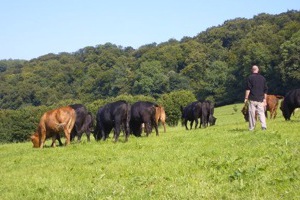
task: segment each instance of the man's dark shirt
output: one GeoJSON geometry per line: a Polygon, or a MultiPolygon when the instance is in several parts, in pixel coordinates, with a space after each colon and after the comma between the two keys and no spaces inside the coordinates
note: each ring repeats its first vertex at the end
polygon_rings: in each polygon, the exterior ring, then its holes
{"type": "Polygon", "coordinates": [[[248,99],[254,101],[262,102],[264,98],[264,94],[266,94],[268,89],[265,78],[261,75],[257,73],[252,73],[248,78],[246,86],[246,90],[250,90],[250,93],[248,99]]]}

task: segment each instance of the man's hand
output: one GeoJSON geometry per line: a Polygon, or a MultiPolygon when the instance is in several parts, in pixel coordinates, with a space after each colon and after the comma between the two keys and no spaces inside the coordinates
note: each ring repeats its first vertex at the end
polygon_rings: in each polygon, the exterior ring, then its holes
{"type": "Polygon", "coordinates": [[[265,98],[263,101],[263,105],[266,106],[267,106],[267,103],[265,98]]]}

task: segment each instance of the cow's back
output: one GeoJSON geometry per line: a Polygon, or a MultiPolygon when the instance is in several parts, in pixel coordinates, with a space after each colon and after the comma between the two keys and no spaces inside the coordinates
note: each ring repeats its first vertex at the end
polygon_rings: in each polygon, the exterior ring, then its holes
{"type": "Polygon", "coordinates": [[[69,106],[65,106],[67,107],[63,107],[53,110],[47,112],[42,116],[41,121],[42,124],[45,124],[46,128],[46,129],[54,131],[61,131],[66,126],[72,126],[73,129],[73,127],[75,122],[76,116],[75,110],[69,106]]]}
{"type": "Polygon", "coordinates": [[[199,117],[201,112],[201,102],[197,101],[193,102],[187,105],[183,110],[183,115],[182,113],[183,118],[187,119],[188,120],[193,120],[196,118],[194,117],[199,117]]]}
{"type": "Polygon", "coordinates": [[[131,118],[133,118],[133,120],[138,120],[143,118],[143,115],[146,115],[146,113],[150,113],[151,115],[155,115],[155,110],[158,105],[154,103],[146,101],[139,101],[133,104],[132,103],[131,110],[131,118]]]}
{"type": "Polygon", "coordinates": [[[285,99],[286,102],[292,106],[296,108],[296,107],[300,107],[300,89],[296,89],[292,90],[289,92],[287,94],[284,99],[285,99]]]}
{"type": "Polygon", "coordinates": [[[88,115],[88,111],[86,107],[82,104],[75,104],[71,105],[68,105],[75,110],[76,115],[76,119],[74,127],[72,131],[75,135],[79,134],[81,136],[82,133],[86,131],[86,129],[85,127],[89,126],[89,124],[85,124],[86,120],[86,118],[88,115]]]}
{"type": "Polygon", "coordinates": [[[68,106],[64,107],[62,107],[57,109],[48,111],[44,113],[40,119],[40,121],[37,130],[31,138],[33,143],[34,143],[34,147],[40,147],[42,148],[46,139],[46,138],[54,136],[53,144],[59,133],[63,131],[65,133],[66,139],[66,144],[69,144],[70,134],[73,127],[75,123],[76,115],[74,109],[68,106]]]}
{"type": "Polygon", "coordinates": [[[99,109],[97,116],[97,120],[98,119],[104,123],[108,122],[112,122],[117,118],[121,117],[121,118],[127,114],[128,105],[126,101],[117,101],[115,102],[106,104],[106,105],[99,109]]]}

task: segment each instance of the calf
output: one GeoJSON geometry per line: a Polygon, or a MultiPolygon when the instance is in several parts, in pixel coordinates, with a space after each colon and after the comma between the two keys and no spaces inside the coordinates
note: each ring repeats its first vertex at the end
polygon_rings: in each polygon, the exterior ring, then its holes
{"type": "Polygon", "coordinates": [[[277,95],[267,95],[266,103],[267,103],[266,111],[265,113],[267,118],[267,111],[271,112],[270,113],[270,119],[275,119],[277,114],[277,110],[279,102],[279,100],[284,98],[283,96],[277,95]]]}
{"type": "Polygon", "coordinates": [[[165,124],[166,116],[164,108],[162,106],[158,106],[157,108],[156,106],[155,119],[157,126],[160,120],[164,128],[164,132],[166,132],[166,126],[165,124]]]}

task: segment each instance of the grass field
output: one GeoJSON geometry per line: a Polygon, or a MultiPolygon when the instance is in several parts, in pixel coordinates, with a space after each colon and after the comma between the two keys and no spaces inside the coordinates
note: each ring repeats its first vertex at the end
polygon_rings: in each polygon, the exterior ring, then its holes
{"type": "Polygon", "coordinates": [[[154,133],[147,137],[136,138],[131,136],[126,144],[122,137],[118,143],[114,143],[110,140],[103,142],[95,142],[93,138],[91,142],[87,144],[85,136],[81,143],[73,143],[69,146],[65,147],[50,148],[50,139],[44,149],[33,149],[31,142],[15,144],[8,144],[0,145],[0,168],[1,172],[0,187],[0,200],[13,199],[131,199],[287,199],[300,199],[300,111],[293,116],[291,121],[284,121],[279,109],[278,116],[275,120],[267,120],[268,131],[261,131],[259,122],[256,131],[248,132],[248,124],[244,122],[241,112],[242,104],[235,104],[215,109],[216,125],[208,128],[186,131],[184,127],[167,127],[167,134],[160,126],[160,136],[156,137],[154,133]]]}

